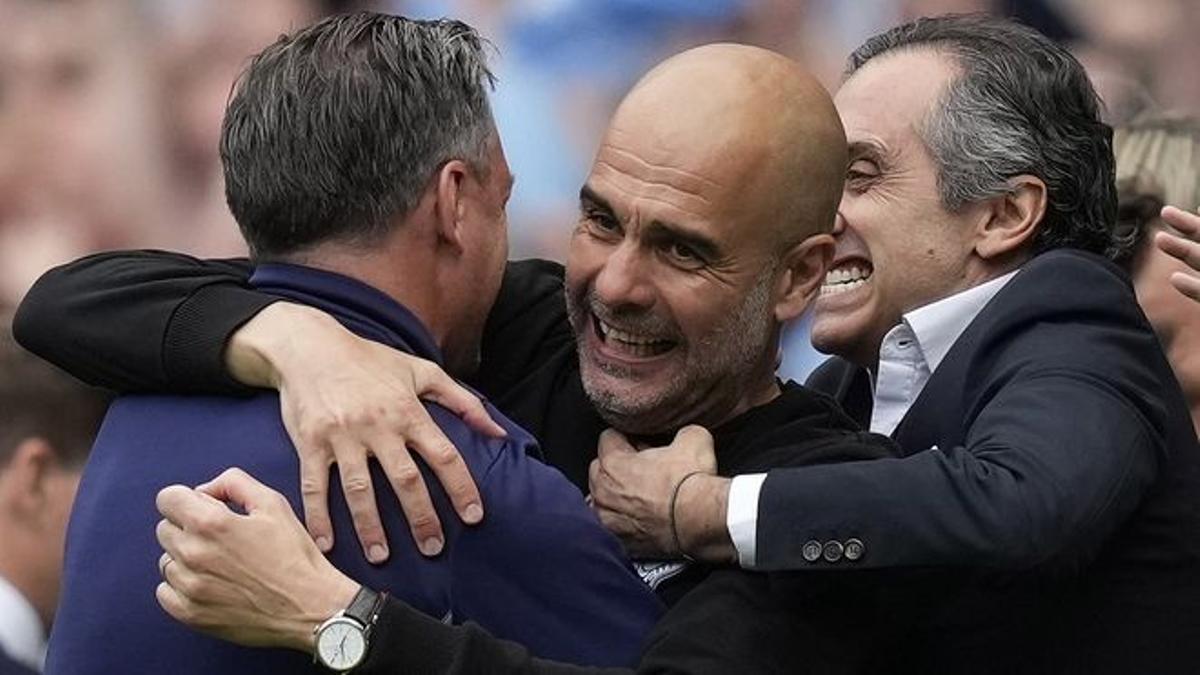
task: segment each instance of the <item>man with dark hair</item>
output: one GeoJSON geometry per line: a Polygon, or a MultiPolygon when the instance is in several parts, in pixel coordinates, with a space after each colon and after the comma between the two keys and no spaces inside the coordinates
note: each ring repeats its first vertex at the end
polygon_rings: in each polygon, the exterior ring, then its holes
{"type": "MultiPolygon", "coordinates": [[[[483,322],[499,288],[507,251],[505,209],[512,183],[486,98],[490,78],[480,37],[466,24],[361,13],[328,19],[281,39],[254,59],[238,86],[223,125],[221,148],[230,205],[258,261],[251,284],[315,312],[320,309],[372,343],[458,368],[476,359],[483,322]]],[[[192,588],[189,550],[161,559],[155,537],[182,537],[184,530],[156,524],[155,495],[169,483],[199,484],[232,465],[244,466],[282,490],[277,506],[299,505],[301,484],[275,394],[248,398],[125,397],[114,402],[91,456],[71,524],[62,603],[47,661],[48,673],[292,673],[318,670],[312,655],[238,647],[182,628],[157,606],[180,602],[174,588],[192,588]]],[[[537,460],[533,438],[491,408],[487,412],[500,423],[490,436],[474,431],[447,408],[431,406],[429,414],[460,450],[490,508],[488,522],[469,529],[453,518],[436,558],[421,555],[430,542],[401,537],[386,564],[370,565],[348,538],[333,546],[329,559],[354,577],[446,622],[474,621],[541,654],[580,664],[611,665],[631,663],[662,605],[630,567],[622,551],[562,476],[537,460]]],[[[345,610],[312,620],[320,665],[344,672],[363,660],[381,595],[352,583],[313,590],[345,610]]],[[[404,522],[393,491],[372,489],[386,480],[376,464],[359,482],[345,485],[347,493],[381,504],[385,525],[399,530],[404,522]]],[[[354,505],[338,500],[330,508],[333,523],[348,530],[354,505]]],[[[189,525],[196,531],[213,531],[221,525],[213,519],[189,525]]],[[[424,483],[424,465],[410,473],[409,482],[424,483]]],[[[443,492],[432,494],[441,513],[449,508],[443,492]]],[[[251,643],[267,644],[269,635],[243,635],[251,643]]],[[[383,562],[382,552],[368,549],[372,562],[383,562]]],[[[301,561],[278,560],[282,570],[301,561]]]]}
{"type": "Polygon", "coordinates": [[[58,602],[66,526],[81,471],[107,406],[108,396],[73,379],[20,348],[10,335],[11,313],[0,308],[0,543],[0,663],[0,675],[33,673],[41,669],[47,636],[58,602]]]}
{"type": "MultiPolygon", "coordinates": [[[[1080,66],[1067,52],[1032,31],[997,19],[951,17],[916,21],[872,39],[854,57],[836,102],[851,146],[847,180],[834,231],[838,249],[817,309],[814,340],[841,355],[813,379],[874,430],[894,435],[905,457],[779,470],[730,478],[714,475],[712,442],[701,435],[681,435],[670,447],[639,452],[604,448],[591,473],[592,495],[605,522],[641,553],[681,553],[771,571],[928,570],[930,583],[898,584],[880,599],[904,668],[924,672],[1037,672],[1049,670],[1186,672],[1195,663],[1200,516],[1196,441],[1171,372],[1122,275],[1096,255],[1106,249],[1115,209],[1109,130],[1099,121],[1097,100],[1080,66]]],[[[623,378],[620,370],[599,367],[583,385],[600,393],[623,378]]],[[[413,621],[393,625],[394,633],[436,642],[439,632],[413,621]]],[[[478,635],[466,630],[441,644],[446,650],[479,647],[478,635]]],[[[586,192],[583,210],[619,231],[586,192]]],[[[583,328],[611,335],[599,312],[583,328]]]]}

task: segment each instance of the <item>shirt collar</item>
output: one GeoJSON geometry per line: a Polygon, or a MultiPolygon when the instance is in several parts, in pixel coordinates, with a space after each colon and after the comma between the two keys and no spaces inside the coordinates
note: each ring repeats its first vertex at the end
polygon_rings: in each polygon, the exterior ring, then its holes
{"type": "Polygon", "coordinates": [[[948,353],[953,345],[988,303],[1012,278],[1017,272],[1013,271],[1002,276],[940,300],[912,310],[903,316],[903,322],[909,329],[917,342],[929,371],[933,372],[948,353]]]}
{"type": "Polygon", "coordinates": [[[433,337],[418,317],[400,303],[378,289],[344,275],[304,266],[282,263],[265,263],[257,266],[250,280],[251,284],[264,292],[294,300],[328,312],[356,334],[435,362],[442,365],[442,354],[433,337]]]}
{"type": "Polygon", "coordinates": [[[37,612],[22,593],[2,576],[0,576],[0,648],[10,657],[38,671],[42,669],[46,651],[46,638],[45,629],[37,612]]]}

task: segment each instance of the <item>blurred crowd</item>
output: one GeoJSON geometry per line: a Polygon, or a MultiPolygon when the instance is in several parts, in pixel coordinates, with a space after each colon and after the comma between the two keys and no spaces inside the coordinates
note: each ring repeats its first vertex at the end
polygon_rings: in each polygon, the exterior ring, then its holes
{"type": "MultiPolygon", "coordinates": [[[[510,208],[512,256],[562,258],[577,202],[577,191],[612,107],[637,76],[666,55],[705,41],[731,40],[769,47],[801,60],[832,89],[839,79],[845,54],[868,35],[913,16],[952,12],[990,11],[1016,17],[1071,46],[1091,71],[1115,122],[1149,107],[1200,111],[1200,82],[1189,70],[1200,58],[1200,3],[1189,0],[855,0],[383,0],[368,2],[323,0],[0,0],[0,302],[14,303],[45,268],[92,251],[116,248],[168,248],[206,257],[243,255],[245,248],[225,205],[217,148],[223,108],[235,79],[249,57],[283,33],[331,12],[369,7],[418,17],[455,16],[476,26],[495,44],[493,67],[500,83],[494,98],[495,114],[517,182],[510,208]]],[[[815,361],[801,325],[784,365],[784,375],[801,378],[815,361]]]]}

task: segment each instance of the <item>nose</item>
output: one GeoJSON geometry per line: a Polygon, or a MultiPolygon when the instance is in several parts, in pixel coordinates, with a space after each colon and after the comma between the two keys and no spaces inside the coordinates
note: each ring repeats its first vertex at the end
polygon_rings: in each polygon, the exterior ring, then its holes
{"type": "Polygon", "coordinates": [[[650,262],[647,257],[633,242],[625,241],[615,248],[602,265],[594,281],[594,291],[598,300],[611,308],[630,306],[642,308],[650,307],[654,302],[654,294],[648,266],[650,262]]]}
{"type": "Polygon", "coordinates": [[[834,226],[832,232],[834,235],[838,235],[845,231],[846,223],[845,218],[843,215],[842,207],[841,204],[836,212],[834,226]]]}

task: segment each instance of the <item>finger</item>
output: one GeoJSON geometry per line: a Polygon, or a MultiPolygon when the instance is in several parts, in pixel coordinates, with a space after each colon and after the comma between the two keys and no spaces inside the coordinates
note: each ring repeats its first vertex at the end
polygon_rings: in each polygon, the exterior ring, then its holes
{"type": "Polygon", "coordinates": [[[406,448],[401,444],[399,448],[392,449],[386,452],[375,451],[375,455],[382,466],[405,514],[413,538],[422,554],[432,556],[439,554],[443,548],[444,540],[440,520],[433,506],[424,477],[406,448]]]}
{"type": "Polygon", "coordinates": [[[1188,212],[1173,206],[1166,206],[1162,210],[1160,215],[1164,222],[1183,233],[1188,235],[1193,238],[1200,236],[1200,215],[1188,212]]]}
{"type": "Polygon", "coordinates": [[[228,513],[228,509],[224,505],[206,498],[191,488],[180,485],[171,485],[159,491],[156,497],[156,507],[163,517],[184,529],[193,529],[204,526],[228,513]]]}
{"type": "Polygon", "coordinates": [[[165,554],[177,559],[182,557],[181,550],[181,543],[185,539],[186,535],[184,531],[176,525],[168,520],[164,519],[158,522],[155,530],[156,538],[159,544],[164,550],[165,554]]]}
{"type": "Polygon", "coordinates": [[[331,463],[325,454],[321,458],[308,454],[301,454],[300,488],[305,522],[308,531],[321,552],[328,552],[332,548],[334,537],[331,519],[328,508],[329,498],[329,478],[331,463]]]}
{"type": "Polygon", "coordinates": [[[156,600],[166,613],[176,620],[186,624],[190,623],[191,614],[189,602],[175,589],[168,583],[164,581],[158,584],[155,591],[156,600]]]}
{"type": "MultiPolygon", "coordinates": [[[[409,442],[410,447],[423,458],[445,490],[460,518],[467,524],[475,524],[481,521],[483,516],[482,500],[473,477],[457,448],[446,438],[437,425],[431,421],[427,424],[422,424],[412,431],[409,442]]],[[[435,534],[441,537],[440,526],[435,534]]],[[[406,508],[406,515],[412,515],[406,508]]]]}
{"type": "Polygon", "coordinates": [[[1200,244],[1166,232],[1158,232],[1155,237],[1155,242],[1159,249],[1171,256],[1180,260],[1194,269],[1200,270],[1200,244]]]}
{"type": "Polygon", "coordinates": [[[611,477],[604,471],[599,459],[594,459],[589,466],[589,496],[595,505],[599,506],[604,505],[609,503],[608,497],[609,497],[611,477]]]}
{"type": "Polygon", "coordinates": [[[1195,276],[1180,272],[1175,272],[1170,278],[1171,284],[1181,293],[1195,301],[1200,302],[1200,278],[1195,276]]]}
{"type": "Polygon", "coordinates": [[[439,368],[431,367],[423,383],[424,387],[417,392],[420,398],[435,402],[450,410],[460,417],[471,427],[479,432],[492,437],[502,438],[507,435],[507,431],[491,417],[483,403],[478,396],[461,385],[439,368]]]}
{"type": "Polygon", "coordinates": [[[637,452],[636,448],[631,444],[624,434],[612,428],[608,428],[603,431],[599,438],[598,453],[599,459],[603,462],[606,458],[617,455],[626,454],[633,454],[637,452]]]}
{"type": "Polygon", "coordinates": [[[387,543],[378,513],[375,494],[366,456],[365,449],[353,442],[343,442],[339,445],[335,445],[342,488],[361,545],[368,561],[377,564],[384,562],[388,556],[387,543]]]}
{"type": "Polygon", "coordinates": [[[694,448],[702,448],[706,447],[711,448],[713,445],[713,439],[711,433],[704,427],[697,425],[688,425],[681,428],[676,434],[671,444],[673,447],[678,446],[694,448]]]}
{"type": "Polygon", "coordinates": [[[281,494],[262,483],[240,468],[235,467],[226,470],[212,480],[195,487],[197,500],[202,494],[217,501],[202,500],[209,504],[226,503],[237,505],[246,515],[262,509],[271,509],[278,505],[281,494]]]}

